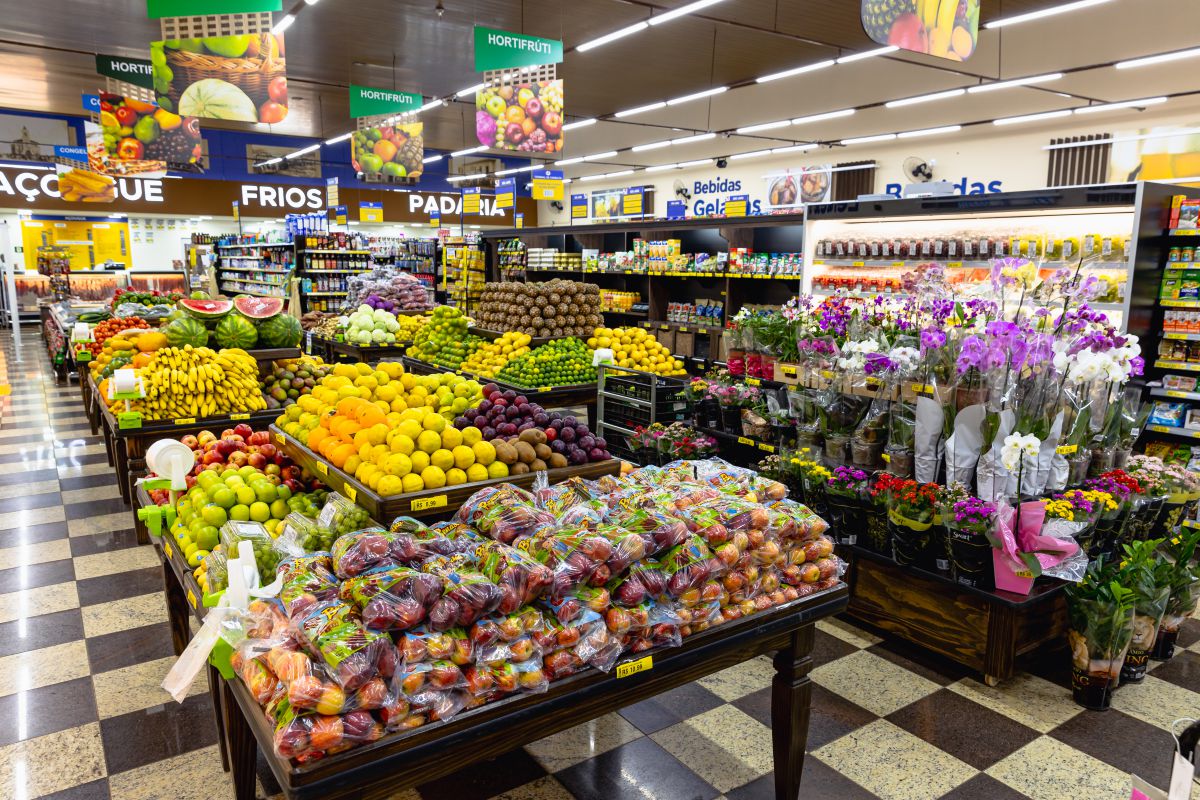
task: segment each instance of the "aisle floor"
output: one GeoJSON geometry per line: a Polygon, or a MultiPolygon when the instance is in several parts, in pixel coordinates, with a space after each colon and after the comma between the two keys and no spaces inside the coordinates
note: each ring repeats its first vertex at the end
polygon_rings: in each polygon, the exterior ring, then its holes
{"type": "MultiPolygon", "coordinates": [[[[161,566],[150,547],[136,545],[131,510],[122,501],[100,437],[91,437],[75,385],[57,386],[40,336],[28,328],[16,346],[8,333],[0,334],[0,383],[12,388],[0,402],[0,722],[0,798],[74,800],[232,798],[231,782],[221,768],[207,687],[201,677],[183,704],[174,703],[158,686],[173,659],[163,599],[161,566]]],[[[834,619],[820,624],[816,637],[813,709],[801,797],[805,800],[1020,800],[1128,800],[1130,771],[1165,787],[1173,744],[1165,729],[1175,718],[1200,715],[1200,622],[1188,621],[1177,657],[1154,668],[1143,684],[1120,689],[1108,713],[1085,712],[1070,701],[1065,661],[1042,675],[1024,674],[992,690],[962,670],[834,619]]],[[[495,797],[511,800],[713,800],[773,799],[770,728],[770,661],[762,657],[397,796],[406,800],[466,800],[495,797]]],[[[261,796],[270,798],[276,788],[260,758],[261,796]]]]}

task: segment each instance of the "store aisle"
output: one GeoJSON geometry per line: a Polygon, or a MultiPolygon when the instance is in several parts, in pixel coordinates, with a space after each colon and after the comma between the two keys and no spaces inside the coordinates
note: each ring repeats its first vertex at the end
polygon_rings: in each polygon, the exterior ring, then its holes
{"type": "MultiPolygon", "coordinates": [[[[17,343],[0,334],[0,383],[12,387],[0,405],[0,721],[0,798],[75,800],[232,797],[220,764],[207,688],[201,681],[181,706],[157,687],[172,661],[159,564],[151,548],[136,546],[130,509],[122,502],[100,438],[90,435],[75,386],[56,386],[40,337],[28,331],[17,343]]],[[[1121,689],[1108,714],[1085,713],[1071,702],[1063,669],[1040,676],[1024,675],[999,689],[989,689],[963,673],[838,621],[821,624],[817,637],[814,701],[802,798],[862,799],[1055,800],[1065,797],[1124,800],[1132,769],[1160,786],[1167,782],[1171,741],[1163,729],[1175,718],[1200,711],[1200,624],[1192,620],[1180,638],[1187,651],[1154,669],[1143,685],[1121,689]]],[[[771,799],[770,661],[758,659],[398,796],[407,800],[470,800],[494,795],[513,800],[771,799]]],[[[264,797],[275,788],[267,775],[264,797]]]]}

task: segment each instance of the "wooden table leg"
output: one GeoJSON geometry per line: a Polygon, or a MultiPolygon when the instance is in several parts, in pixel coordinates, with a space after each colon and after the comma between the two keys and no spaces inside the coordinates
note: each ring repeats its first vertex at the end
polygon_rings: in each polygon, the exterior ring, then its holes
{"type": "Polygon", "coordinates": [[[236,800],[256,800],[256,776],[257,744],[252,731],[226,681],[222,680],[221,687],[225,726],[228,738],[229,756],[236,800]]]}
{"type": "Polygon", "coordinates": [[[132,479],[127,451],[126,441],[114,439],[113,447],[116,461],[115,467],[122,499],[129,505],[132,501],[132,493],[131,489],[132,479]]]}
{"type": "Polygon", "coordinates": [[[164,562],[163,566],[165,593],[168,615],[168,619],[173,645],[176,655],[181,655],[192,637],[189,624],[190,616],[187,599],[183,589],[170,565],[164,562]]]}
{"type": "Polygon", "coordinates": [[[995,686],[1001,681],[1012,677],[1015,671],[1015,653],[1017,646],[1017,636],[1018,621],[1016,612],[1011,607],[995,603],[989,610],[987,636],[983,672],[987,685],[995,686]]]}
{"type": "Polygon", "coordinates": [[[219,671],[210,663],[207,668],[210,692],[218,735],[218,741],[223,770],[227,772],[230,771],[230,766],[228,746],[226,734],[221,686],[221,677],[219,671]]]}
{"type": "Polygon", "coordinates": [[[814,644],[814,626],[810,624],[797,630],[793,635],[789,646],[777,652],[774,657],[775,674],[772,684],[772,728],[775,792],[776,800],[796,800],[799,795],[807,741],[811,701],[811,682],[809,675],[812,668],[811,654],[814,644]]]}

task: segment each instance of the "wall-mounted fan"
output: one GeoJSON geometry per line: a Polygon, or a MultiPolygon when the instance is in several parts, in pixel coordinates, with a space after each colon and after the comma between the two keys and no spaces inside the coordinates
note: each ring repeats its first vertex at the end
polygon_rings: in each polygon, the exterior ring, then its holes
{"type": "Polygon", "coordinates": [[[676,179],[674,182],[674,192],[676,196],[686,201],[690,200],[692,195],[684,181],[680,179],[676,179]]]}
{"type": "Polygon", "coordinates": [[[915,182],[928,182],[934,179],[934,171],[933,164],[929,161],[920,157],[914,156],[905,159],[902,166],[902,170],[907,178],[915,182]]]}

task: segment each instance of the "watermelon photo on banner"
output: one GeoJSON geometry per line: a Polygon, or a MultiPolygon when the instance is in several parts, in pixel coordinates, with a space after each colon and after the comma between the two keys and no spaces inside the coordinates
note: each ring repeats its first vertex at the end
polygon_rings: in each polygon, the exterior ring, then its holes
{"type": "Polygon", "coordinates": [[[966,61],[974,52],[978,38],[980,0],[861,0],[861,19],[866,32],[872,40],[880,44],[896,46],[902,49],[956,61],[966,61]]]}
{"type": "Polygon", "coordinates": [[[270,124],[280,123],[287,117],[288,109],[284,37],[280,34],[260,33],[151,42],[151,62],[154,88],[159,107],[182,116],[270,124]]]}

